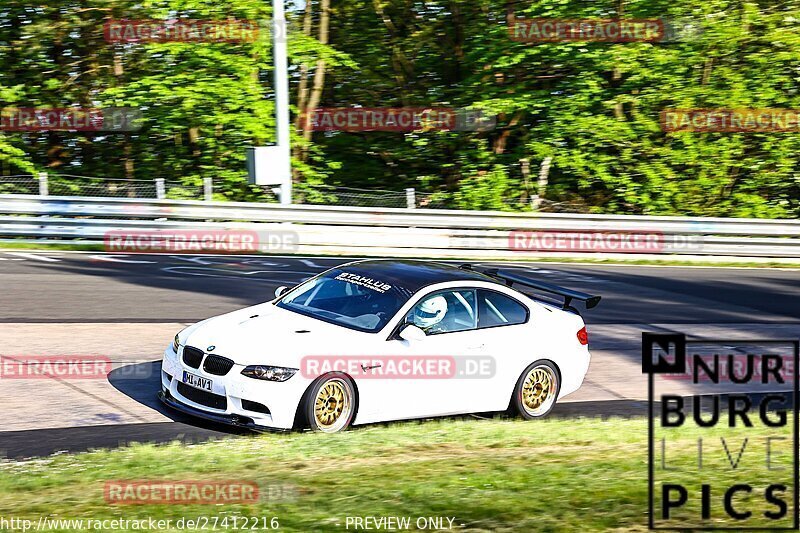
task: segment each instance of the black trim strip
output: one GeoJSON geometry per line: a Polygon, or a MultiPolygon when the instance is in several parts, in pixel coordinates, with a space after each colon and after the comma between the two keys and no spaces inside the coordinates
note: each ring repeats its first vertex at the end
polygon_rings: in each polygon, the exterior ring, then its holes
{"type": "Polygon", "coordinates": [[[158,397],[164,404],[171,408],[186,414],[218,423],[250,430],[260,432],[288,431],[273,427],[257,425],[250,419],[246,417],[237,415],[222,415],[210,413],[200,410],[182,403],[172,397],[167,397],[163,391],[159,391],[158,397]]]}

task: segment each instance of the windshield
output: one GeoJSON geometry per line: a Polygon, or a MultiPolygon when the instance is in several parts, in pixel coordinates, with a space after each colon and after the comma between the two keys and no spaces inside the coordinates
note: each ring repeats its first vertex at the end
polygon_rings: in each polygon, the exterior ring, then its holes
{"type": "Polygon", "coordinates": [[[282,308],[293,311],[325,321],[353,329],[369,332],[376,332],[382,329],[408,299],[398,288],[380,280],[371,278],[365,275],[342,270],[334,270],[300,285],[285,296],[277,305],[282,308]]]}

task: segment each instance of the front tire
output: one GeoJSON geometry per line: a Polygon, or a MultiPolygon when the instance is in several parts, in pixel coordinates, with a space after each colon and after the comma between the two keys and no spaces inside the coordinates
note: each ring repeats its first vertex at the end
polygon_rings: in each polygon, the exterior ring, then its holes
{"type": "Polygon", "coordinates": [[[545,360],[539,360],[527,367],[520,377],[515,388],[512,401],[514,408],[524,419],[529,420],[546,416],[554,406],[560,390],[560,376],[556,367],[552,362],[545,360]]]}
{"type": "Polygon", "coordinates": [[[304,410],[309,427],[313,431],[332,433],[346,430],[352,422],[356,411],[356,404],[355,389],[351,379],[343,373],[332,373],[317,378],[312,384],[305,398],[304,410]]]}

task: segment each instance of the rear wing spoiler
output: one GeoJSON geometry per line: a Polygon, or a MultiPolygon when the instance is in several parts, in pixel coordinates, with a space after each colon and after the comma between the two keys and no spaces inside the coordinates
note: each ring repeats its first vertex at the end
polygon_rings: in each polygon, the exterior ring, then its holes
{"type": "Polygon", "coordinates": [[[583,301],[587,309],[591,309],[597,306],[601,300],[601,296],[596,296],[586,293],[566,288],[553,284],[537,280],[513,271],[507,270],[502,270],[495,268],[478,270],[470,264],[465,264],[458,267],[462,269],[481,273],[502,281],[510,287],[515,283],[538,291],[557,295],[564,299],[562,308],[565,310],[575,310],[570,305],[573,300],[583,301]]]}

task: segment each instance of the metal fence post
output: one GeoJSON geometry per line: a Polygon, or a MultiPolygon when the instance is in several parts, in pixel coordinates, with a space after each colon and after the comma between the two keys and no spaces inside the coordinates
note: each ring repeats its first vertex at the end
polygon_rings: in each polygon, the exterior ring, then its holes
{"type": "Polygon", "coordinates": [[[38,177],[39,185],[39,196],[49,196],[48,181],[48,174],[45,172],[40,172],[38,177]]]}
{"type": "Polygon", "coordinates": [[[155,178],[156,191],[156,195],[157,199],[165,199],[165,182],[163,178],[155,178]]]}
{"type": "Polygon", "coordinates": [[[416,209],[416,205],[415,188],[406,188],[406,203],[408,209],[416,209]]]}
{"type": "Polygon", "coordinates": [[[548,184],[549,177],[549,173],[553,157],[551,156],[546,156],[541,165],[536,189],[536,193],[532,198],[532,209],[538,211],[541,207],[543,196],[545,195],[548,184]]]}
{"type": "Polygon", "coordinates": [[[208,177],[203,179],[204,199],[206,201],[212,201],[213,197],[213,182],[212,178],[208,177]]]}

